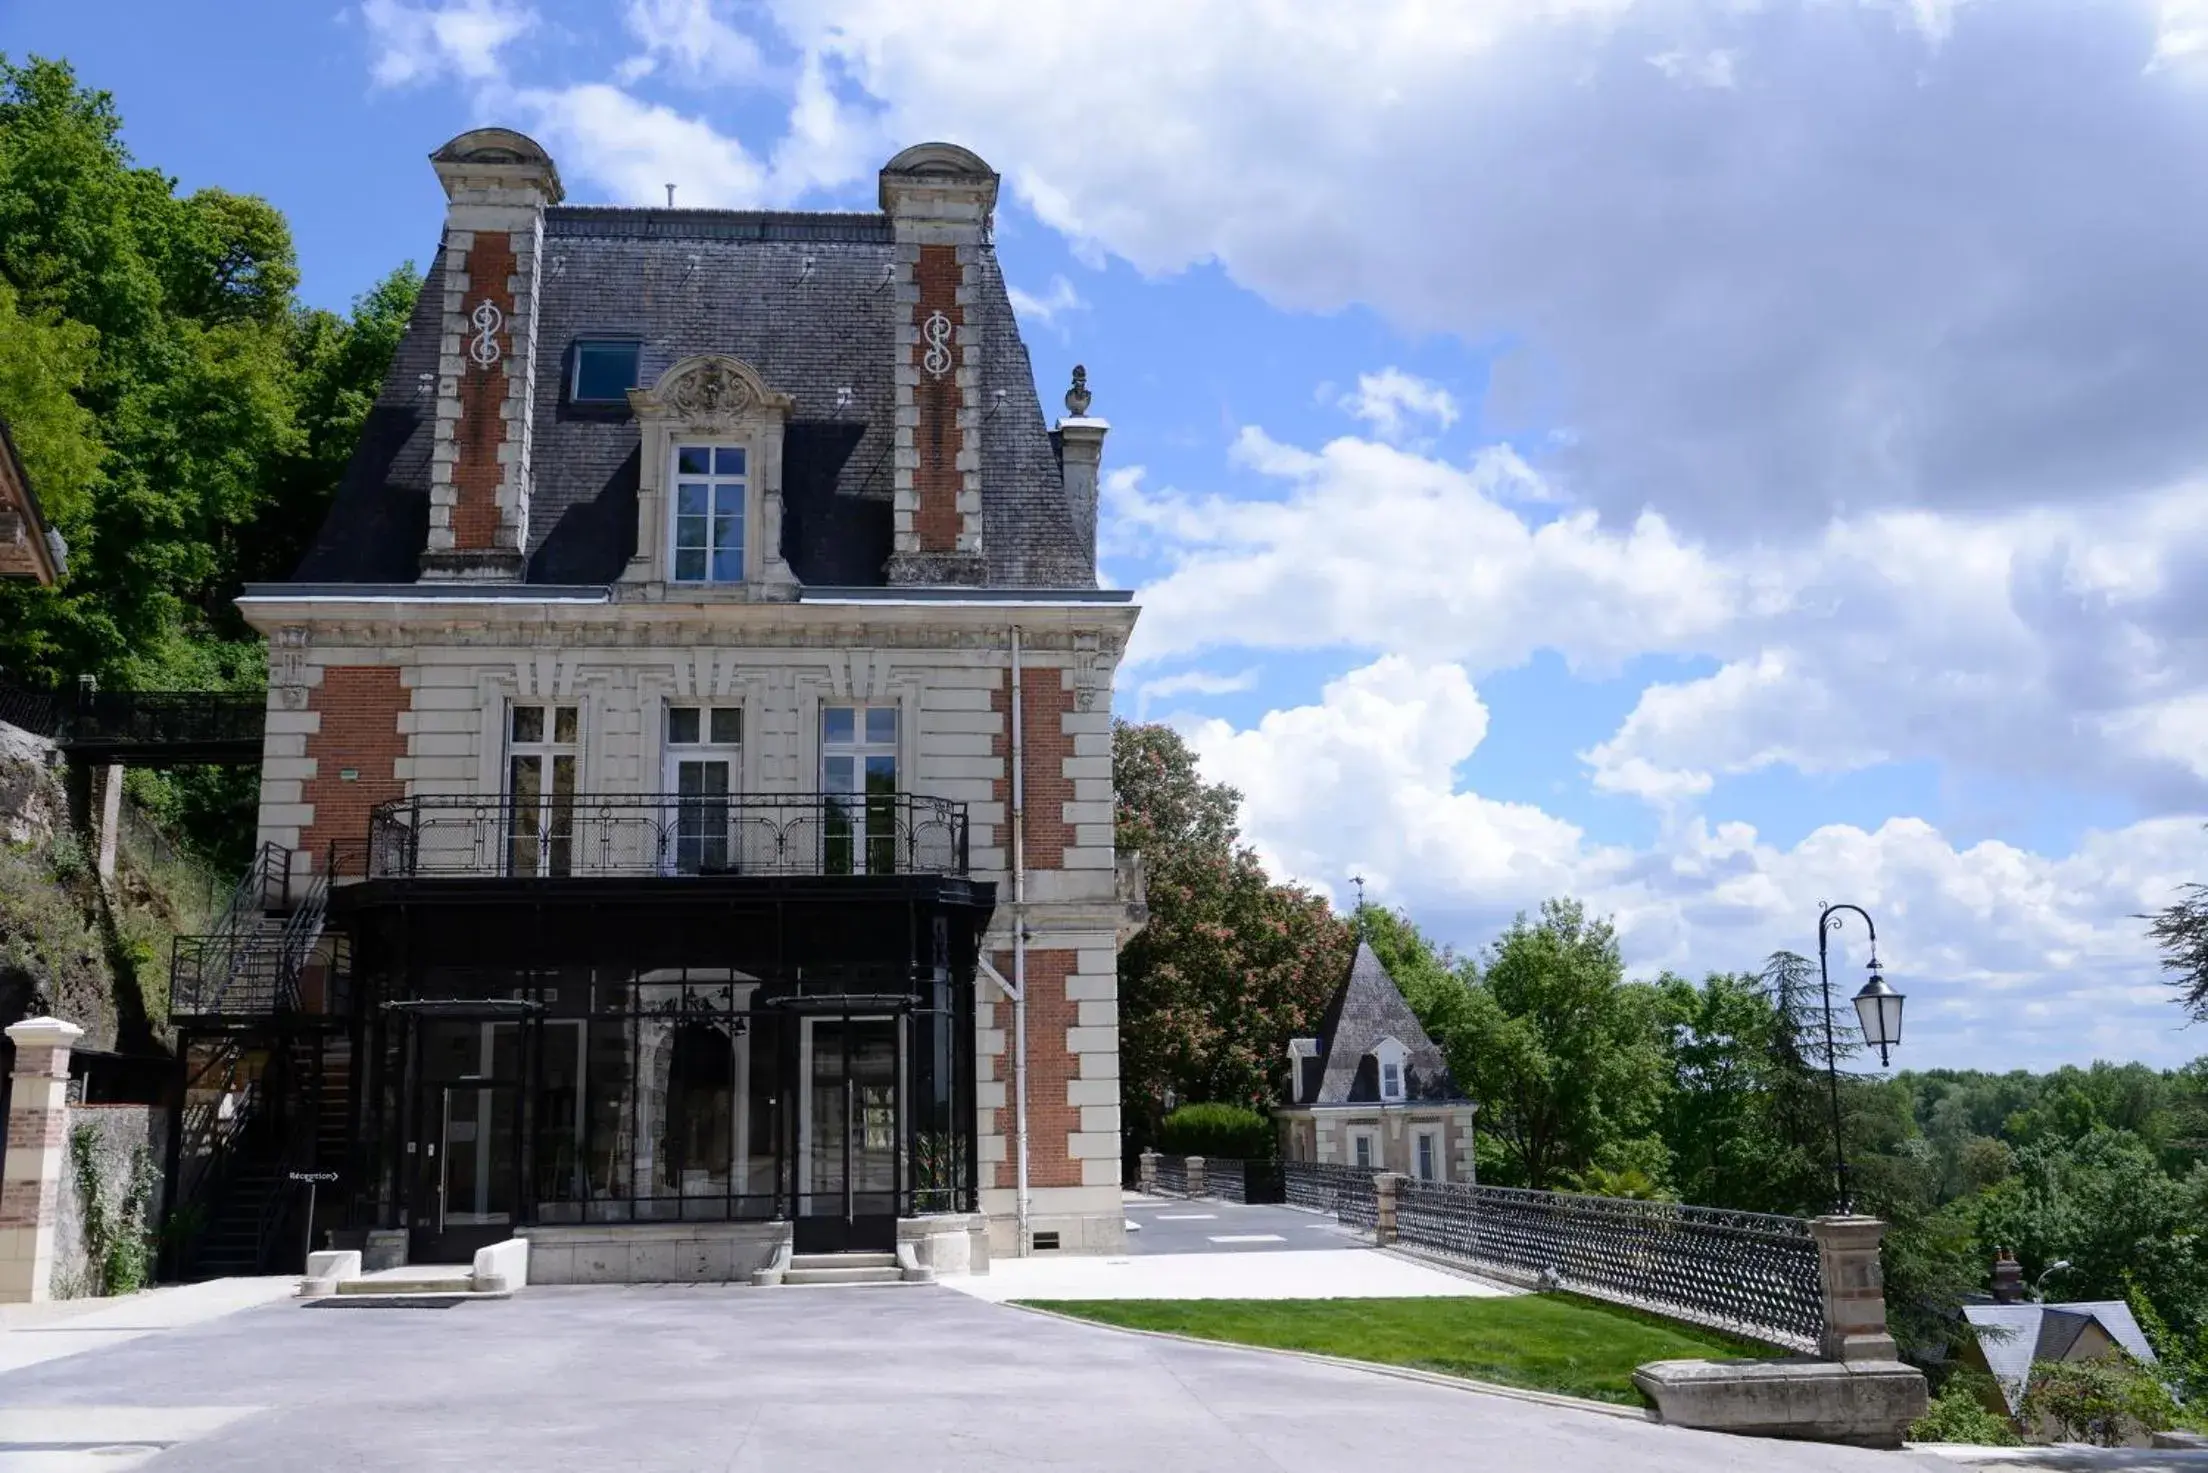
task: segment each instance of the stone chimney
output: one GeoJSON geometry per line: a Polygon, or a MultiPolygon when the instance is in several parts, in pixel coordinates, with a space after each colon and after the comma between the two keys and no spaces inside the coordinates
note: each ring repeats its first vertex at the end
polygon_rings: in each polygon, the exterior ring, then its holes
{"type": "Polygon", "coordinates": [[[975,153],[948,143],[925,143],[900,152],[880,173],[879,198],[895,229],[896,342],[893,546],[887,577],[892,584],[980,584],[983,580],[981,342],[969,323],[1000,178],[975,153]]]}
{"type": "Polygon", "coordinates": [[[430,157],[449,200],[441,249],[444,269],[441,342],[427,540],[420,567],[423,580],[518,581],[523,575],[528,543],[536,342],[544,212],[564,196],[553,160],[534,140],[511,130],[487,127],[458,135],[430,157]]]}
{"type": "Polygon", "coordinates": [[[2023,1270],[2011,1251],[2006,1248],[2000,1248],[1993,1266],[1991,1284],[1992,1297],[1996,1303],[2011,1304],[2023,1302],[2025,1296],[2023,1270]]]}

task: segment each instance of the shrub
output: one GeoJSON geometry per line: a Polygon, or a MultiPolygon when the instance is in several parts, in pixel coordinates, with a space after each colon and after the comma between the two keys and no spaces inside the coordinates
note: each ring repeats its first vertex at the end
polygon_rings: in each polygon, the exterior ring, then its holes
{"type": "Polygon", "coordinates": [[[1160,1151],[1177,1155],[1199,1155],[1208,1158],[1266,1160],[1274,1156],[1275,1134],[1270,1120],[1255,1111],[1232,1104],[1202,1103],[1182,1106],[1165,1118],[1160,1133],[1160,1151]]]}
{"type": "Polygon", "coordinates": [[[121,1201],[111,1201],[108,1179],[110,1172],[97,1131],[81,1123],[70,1132],[69,1151],[80,1206],[86,1263],[80,1290],[88,1295],[118,1295],[134,1293],[151,1282],[155,1244],[146,1222],[159,1176],[150,1148],[141,1142],[133,1148],[121,1184],[121,1201]]]}
{"type": "Polygon", "coordinates": [[[2036,1362],[2019,1411],[2028,1426],[2047,1422],[2062,1440],[2087,1442],[2110,1447],[2122,1445],[2130,1435],[2170,1429],[2178,1411],[2168,1391],[2150,1371],[2121,1356],[2080,1362],[2036,1362]]]}
{"type": "Polygon", "coordinates": [[[1987,1400],[1999,1397],[1992,1378],[1981,1371],[1959,1370],[1948,1377],[1937,1398],[1931,1402],[1925,1415],[1910,1427],[1909,1441],[2000,1446],[2015,1446],[2022,1441],[2007,1418],[1989,1409],[1987,1400]]]}

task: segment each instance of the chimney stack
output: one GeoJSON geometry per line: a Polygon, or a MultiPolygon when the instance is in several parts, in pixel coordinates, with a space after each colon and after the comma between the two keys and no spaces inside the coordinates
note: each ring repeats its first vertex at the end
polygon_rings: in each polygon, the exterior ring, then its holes
{"type": "Polygon", "coordinates": [[[551,157],[529,137],[507,129],[485,128],[458,135],[430,157],[449,199],[442,246],[443,280],[442,324],[427,540],[420,567],[423,580],[519,581],[524,571],[528,542],[538,299],[545,210],[564,196],[551,157]]]}
{"type": "Polygon", "coordinates": [[[1995,1303],[2008,1304],[2021,1303],[2024,1298],[2023,1270],[2011,1251],[2005,1248],[1999,1248],[1992,1272],[1992,1296],[1995,1303]]]}
{"type": "Polygon", "coordinates": [[[901,151],[880,173],[879,198],[894,227],[896,425],[893,464],[893,550],[888,569],[889,583],[909,585],[974,585],[983,582],[981,342],[969,323],[999,184],[997,173],[971,151],[948,143],[926,143],[901,151]]]}

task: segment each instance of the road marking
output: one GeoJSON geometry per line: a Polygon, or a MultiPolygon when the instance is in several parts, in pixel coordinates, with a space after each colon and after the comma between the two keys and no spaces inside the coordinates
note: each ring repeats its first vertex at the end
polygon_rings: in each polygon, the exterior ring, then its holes
{"type": "Polygon", "coordinates": [[[1218,1214],[1212,1213],[1184,1213],[1180,1214],[1158,1214],[1154,1220],[1161,1221],[1203,1221],[1216,1220],[1218,1214]]]}
{"type": "Polygon", "coordinates": [[[1208,1242],[1228,1244],[1235,1243],[1278,1243],[1286,1241],[1283,1236],[1276,1234],[1242,1234],[1238,1235],[1209,1235],[1208,1242]]]}

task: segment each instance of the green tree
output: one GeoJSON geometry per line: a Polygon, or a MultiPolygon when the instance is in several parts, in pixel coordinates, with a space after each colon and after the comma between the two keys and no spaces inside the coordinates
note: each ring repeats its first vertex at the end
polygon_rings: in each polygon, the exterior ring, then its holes
{"type": "Polygon", "coordinates": [[[1484,1135],[1498,1150],[1509,1181],[1534,1188],[1551,1188],[1588,1169],[1663,1169],[1661,1144],[1652,1138],[1664,1087],[1665,1061],[1653,989],[1626,982],[1614,929],[1605,921],[1589,920],[1575,900],[1550,900],[1535,923],[1521,915],[1491,948],[1477,986],[1469,988],[1465,1025],[1450,1038],[1449,1061],[1458,1081],[1482,1104],[1484,1135]]]}
{"type": "Polygon", "coordinates": [[[1146,876],[1149,922],[1122,951],[1119,965],[1123,1109],[1128,1129],[1139,1138],[1154,1138],[1168,1096],[1264,1109],[1281,1098],[1288,1038],[1312,1033],[1349,960],[1350,930],[1322,900],[1301,887],[1272,883],[1252,850],[1238,842],[1239,794],[1229,786],[1203,782],[1187,743],[1168,727],[1117,722],[1113,731],[1118,841],[1122,853],[1140,854],[1146,876]]]}

